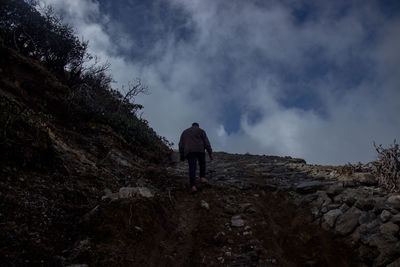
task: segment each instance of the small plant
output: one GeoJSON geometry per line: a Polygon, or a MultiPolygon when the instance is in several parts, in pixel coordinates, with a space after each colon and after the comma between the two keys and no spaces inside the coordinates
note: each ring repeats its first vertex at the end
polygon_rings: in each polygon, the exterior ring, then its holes
{"type": "Polygon", "coordinates": [[[371,162],[373,174],[378,177],[379,185],[387,189],[391,192],[398,192],[400,183],[400,153],[399,144],[396,143],[395,139],[394,142],[389,148],[385,148],[381,145],[377,146],[374,141],[374,146],[378,154],[378,160],[371,162]]]}

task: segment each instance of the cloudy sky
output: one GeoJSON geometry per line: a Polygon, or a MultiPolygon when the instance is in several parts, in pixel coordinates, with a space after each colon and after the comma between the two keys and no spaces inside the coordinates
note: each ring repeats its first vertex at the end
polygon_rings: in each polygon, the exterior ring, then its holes
{"type": "Polygon", "coordinates": [[[213,0],[41,0],[42,4],[51,5],[64,21],[74,27],[78,36],[89,41],[90,52],[111,63],[115,89],[139,77],[149,88],[152,94],[139,97],[136,101],[144,105],[143,116],[160,135],[177,144],[182,131],[196,121],[206,130],[214,150],[231,152],[299,157],[313,164],[340,164],[372,161],[376,156],[372,141],[388,146],[395,138],[400,139],[400,0],[390,0],[213,0]]]}

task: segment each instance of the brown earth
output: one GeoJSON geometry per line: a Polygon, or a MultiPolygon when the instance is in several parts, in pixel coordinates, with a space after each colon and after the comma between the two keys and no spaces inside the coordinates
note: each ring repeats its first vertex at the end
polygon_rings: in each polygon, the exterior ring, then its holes
{"type": "Polygon", "coordinates": [[[261,190],[242,190],[217,186],[202,186],[199,193],[193,194],[184,189],[169,193],[164,193],[152,200],[139,199],[130,201],[118,201],[111,204],[101,204],[98,212],[89,224],[92,229],[88,236],[91,246],[90,252],[96,256],[87,255],[77,261],[106,266],[228,266],[358,266],[350,249],[333,235],[312,224],[307,207],[300,207],[290,203],[282,193],[274,193],[261,190]],[[251,203],[252,210],[243,214],[247,231],[242,227],[230,227],[231,218],[241,203],[251,203]],[[206,201],[211,208],[202,208],[200,204],[201,200],[206,201]],[[143,232],[139,230],[134,227],[139,227],[143,232]]]}

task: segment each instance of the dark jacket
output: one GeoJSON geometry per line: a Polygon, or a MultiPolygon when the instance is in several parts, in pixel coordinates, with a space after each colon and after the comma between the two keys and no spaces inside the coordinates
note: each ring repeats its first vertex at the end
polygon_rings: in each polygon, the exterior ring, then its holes
{"type": "Polygon", "coordinates": [[[212,149],[209,141],[207,137],[206,132],[197,126],[193,126],[183,131],[180,138],[179,147],[180,154],[186,157],[188,153],[193,152],[203,152],[206,150],[211,156],[212,150],[212,149]]]}

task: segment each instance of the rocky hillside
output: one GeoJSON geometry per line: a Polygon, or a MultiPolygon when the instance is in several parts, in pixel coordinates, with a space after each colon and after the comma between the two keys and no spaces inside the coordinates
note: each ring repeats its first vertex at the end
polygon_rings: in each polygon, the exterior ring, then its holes
{"type": "Polygon", "coordinates": [[[0,206],[0,262],[5,266],[99,266],[400,266],[399,226],[400,222],[400,194],[389,193],[377,186],[377,179],[370,174],[361,172],[349,173],[342,167],[308,165],[304,160],[285,157],[242,155],[215,153],[215,160],[207,163],[209,183],[199,185],[199,192],[193,195],[187,187],[187,163],[178,161],[178,154],[172,153],[168,161],[166,148],[161,145],[147,144],[133,146],[114,126],[90,117],[69,116],[65,98],[70,88],[35,61],[21,56],[13,50],[1,47],[0,72],[1,135],[0,206]]]}

